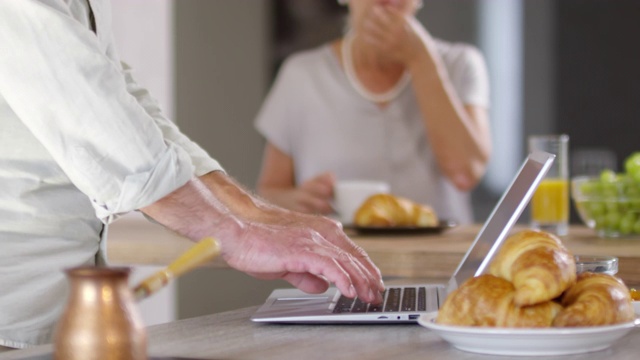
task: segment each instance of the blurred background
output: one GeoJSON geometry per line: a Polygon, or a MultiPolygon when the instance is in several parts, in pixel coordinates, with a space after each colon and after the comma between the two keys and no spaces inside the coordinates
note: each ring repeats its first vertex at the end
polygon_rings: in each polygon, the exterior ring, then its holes
{"type": "MultiPolygon", "coordinates": [[[[525,156],[527,135],[564,132],[570,136],[570,155],[573,173],[584,171],[595,154],[602,154],[619,169],[624,158],[640,148],[640,105],[640,48],[634,45],[636,35],[640,33],[640,2],[636,0],[426,0],[417,17],[435,37],[474,44],[485,54],[490,74],[492,102],[490,112],[494,149],[488,173],[473,194],[476,223],[484,220],[525,156]]],[[[283,59],[293,52],[314,47],[338,37],[343,30],[346,11],[333,0],[112,0],[114,30],[121,57],[133,66],[139,82],[147,86],[182,130],[223,164],[227,172],[252,190],[258,175],[264,141],[253,128],[253,121],[283,59]]],[[[261,303],[273,287],[288,286],[283,282],[262,282],[230,270],[200,269],[180,279],[151,312],[157,322],[228,310],[261,303]]]]}

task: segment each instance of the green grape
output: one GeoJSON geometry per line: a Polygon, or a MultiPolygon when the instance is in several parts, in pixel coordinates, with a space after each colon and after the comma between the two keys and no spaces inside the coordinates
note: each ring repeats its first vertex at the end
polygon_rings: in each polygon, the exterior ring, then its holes
{"type": "Polygon", "coordinates": [[[640,197],[640,190],[637,185],[631,182],[627,182],[625,185],[625,190],[624,192],[627,197],[631,198],[640,197]]]}
{"type": "Polygon", "coordinates": [[[626,199],[620,199],[618,203],[618,211],[624,215],[628,213],[631,209],[630,201],[626,199]]]}
{"type": "Polygon", "coordinates": [[[629,176],[633,179],[634,182],[639,183],[640,183],[640,169],[635,169],[633,170],[628,172],[629,176]]]}
{"type": "Polygon", "coordinates": [[[638,234],[640,234],[640,219],[638,220],[634,223],[633,229],[633,233],[638,234]]]}
{"type": "Polygon", "coordinates": [[[618,203],[615,198],[610,198],[605,201],[604,204],[606,211],[610,213],[613,212],[617,212],[618,210],[618,203]]]}
{"type": "Polygon", "coordinates": [[[621,217],[620,213],[616,212],[610,212],[605,215],[605,228],[608,230],[615,231],[619,229],[619,225],[621,218],[621,217]]]}
{"type": "Polygon", "coordinates": [[[597,194],[602,191],[601,190],[599,184],[595,182],[588,181],[580,184],[580,192],[584,195],[592,195],[597,194]]]}
{"type": "Polygon", "coordinates": [[[595,221],[595,225],[594,227],[599,230],[602,229],[604,229],[606,226],[606,217],[603,213],[602,215],[598,215],[593,217],[594,223],[595,221]]]}
{"type": "Polygon", "coordinates": [[[602,183],[601,186],[601,195],[606,197],[615,198],[618,196],[618,188],[619,184],[617,182],[613,181],[612,182],[602,183]]]}
{"type": "Polygon", "coordinates": [[[605,204],[602,202],[594,202],[596,201],[587,203],[589,205],[584,208],[587,208],[590,215],[594,217],[597,216],[606,214],[605,213],[605,204]]]}
{"type": "Polygon", "coordinates": [[[621,234],[626,235],[631,234],[633,231],[634,225],[636,221],[635,216],[633,213],[627,213],[620,219],[619,226],[619,230],[621,234]]]}
{"type": "Polygon", "coordinates": [[[631,174],[636,173],[639,169],[640,171],[640,152],[635,152],[628,156],[625,160],[624,165],[626,173],[631,174]]]}
{"type": "Polygon", "coordinates": [[[616,173],[612,170],[608,169],[601,171],[600,177],[600,181],[603,183],[611,183],[616,181],[617,179],[616,173]]]}

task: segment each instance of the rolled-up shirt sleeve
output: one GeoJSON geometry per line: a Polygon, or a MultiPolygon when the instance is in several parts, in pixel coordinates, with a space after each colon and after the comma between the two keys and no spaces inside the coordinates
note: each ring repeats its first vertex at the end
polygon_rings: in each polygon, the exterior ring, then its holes
{"type": "Polygon", "coordinates": [[[223,170],[221,166],[216,160],[212,159],[208,153],[197,144],[184,135],[172,121],[165,117],[156,99],[152,97],[147,89],[139,85],[135,80],[133,76],[133,71],[129,65],[123,62],[122,66],[127,84],[128,91],[137,99],[139,103],[154,120],[161,130],[165,139],[169,139],[189,153],[195,169],[195,175],[200,176],[215,170],[223,170]]]}
{"type": "Polygon", "coordinates": [[[64,12],[42,3],[22,1],[0,1],[0,14],[11,14],[1,18],[0,29],[0,93],[24,124],[49,152],[74,185],[90,198],[99,218],[105,221],[113,216],[149,205],[184,184],[196,174],[195,162],[200,172],[218,169],[219,165],[202,150],[180,133],[176,127],[163,117],[147,93],[137,86],[120,63],[106,56],[95,35],[64,12]]]}

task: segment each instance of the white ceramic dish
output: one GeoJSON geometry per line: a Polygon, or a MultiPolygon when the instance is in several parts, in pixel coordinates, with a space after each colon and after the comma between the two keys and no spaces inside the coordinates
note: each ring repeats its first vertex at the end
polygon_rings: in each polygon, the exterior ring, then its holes
{"type": "Polygon", "coordinates": [[[469,352],[496,355],[522,356],[561,355],[576,354],[603,350],[613,345],[616,341],[624,336],[636,326],[640,326],[640,317],[632,322],[608,326],[573,328],[518,329],[454,326],[435,324],[436,312],[421,315],[418,320],[419,324],[429,329],[458,349],[469,352]]]}
{"type": "Polygon", "coordinates": [[[640,316],[640,301],[635,301],[631,302],[633,303],[635,314],[638,316],[640,316]]]}

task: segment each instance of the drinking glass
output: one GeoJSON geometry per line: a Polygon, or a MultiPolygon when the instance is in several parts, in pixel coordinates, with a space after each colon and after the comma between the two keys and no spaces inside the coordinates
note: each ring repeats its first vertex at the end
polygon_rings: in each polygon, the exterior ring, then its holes
{"type": "Polygon", "coordinates": [[[542,230],[562,236],[568,234],[569,210],[570,199],[569,196],[569,173],[568,169],[569,159],[568,149],[569,141],[569,136],[565,134],[554,135],[533,135],[528,138],[529,151],[543,151],[557,155],[549,171],[538,187],[531,201],[531,226],[536,229],[542,230]]]}

